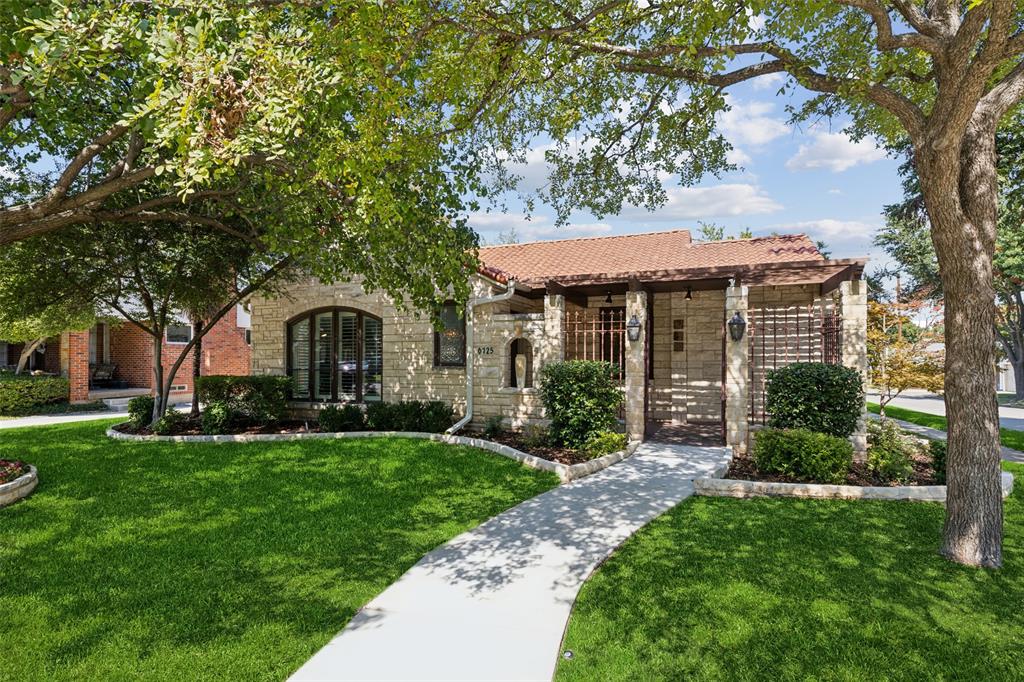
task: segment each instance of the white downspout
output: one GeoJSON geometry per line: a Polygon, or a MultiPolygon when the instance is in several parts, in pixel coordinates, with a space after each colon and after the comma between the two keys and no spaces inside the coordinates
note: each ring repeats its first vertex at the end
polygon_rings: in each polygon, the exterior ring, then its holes
{"type": "Polygon", "coordinates": [[[475,362],[476,354],[473,344],[474,327],[473,322],[474,313],[476,306],[494,303],[508,300],[514,295],[516,287],[516,280],[509,280],[506,291],[501,294],[489,297],[471,299],[467,302],[465,314],[466,320],[466,351],[467,355],[466,380],[466,405],[464,417],[447,430],[445,434],[453,434],[458,432],[472,420],[473,414],[473,406],[475,362]]]}

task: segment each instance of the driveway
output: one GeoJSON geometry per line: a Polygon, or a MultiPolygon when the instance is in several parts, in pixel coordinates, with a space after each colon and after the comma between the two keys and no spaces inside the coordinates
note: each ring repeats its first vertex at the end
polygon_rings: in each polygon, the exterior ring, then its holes
{"type": "MultiPolygon", "coordinates": [[[[904,392],[897,398],[890,401],[889,405],[935,415],[945,416],[945,403],[943,397],[923,390],[909,390],[904,392]]],[[[1024,408],[999,407],[1000,425],[1007,429],[1024,431],[1024,408]]],[[[868,401],[878,403],[878,397],[877,392],[868,391],[868,401]]]]}

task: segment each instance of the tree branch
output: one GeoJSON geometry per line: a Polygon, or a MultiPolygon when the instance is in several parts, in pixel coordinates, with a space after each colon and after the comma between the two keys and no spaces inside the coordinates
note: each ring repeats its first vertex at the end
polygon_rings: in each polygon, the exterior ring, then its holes
{"type": "Polygon", "coordinates": [[[942,48],[940,42],[930,36],[915,32],[894,34],[888,9],[874,0],[837,0],[838,4],[862,10],[870,16],[876,30],[876,46],[883,51],[889,51],[901,49],[917,49],[925,51],[931,54],[938,54],[942,48]]]}

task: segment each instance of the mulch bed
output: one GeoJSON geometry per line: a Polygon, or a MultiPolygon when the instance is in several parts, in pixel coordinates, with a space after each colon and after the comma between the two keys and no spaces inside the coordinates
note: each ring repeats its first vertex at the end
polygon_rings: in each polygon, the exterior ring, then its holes
{"type": "Polygon", "coordinates": [[[0,459],[0,484],[8,483],[13,481],[30,472],[29,465],[19,460],[14,460],[0,459]]]}
{"type": "Polygon", "coordinates": [[[489,437],[479,432],[471,433],[467,432],[467,436],[485,439],[511,447],[528,454],[547,460],[566,465],[571,465],[590,461],[593,457],[583,452],[560,446],[541,446],[525,443],[522,434],[506,431],[498,435],[489,437]]]}
{"type": "MultiPolygon", "coordinates": [[[[888,487],[900,485],[912,486],[939,485],[934,476],[930,458],[924,454],[914,454],[911,458],[913,470],[907,481],[899,483],[884,481],[868,470],[865,462],[854,462],[843,484],[854,486],[881,486],[888,487]]],[[[735,455],[725,478],[737,480],[794,483],[821,483],[817,481],[804,481],[783,475],[759,471],[753,459],[746,455],[735,455]]]]}

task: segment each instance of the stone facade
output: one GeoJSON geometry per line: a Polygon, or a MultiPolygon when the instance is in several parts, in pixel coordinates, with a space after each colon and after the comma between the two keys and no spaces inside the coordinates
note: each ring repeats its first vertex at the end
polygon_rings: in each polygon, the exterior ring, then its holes
{"type": "MultiPolygon", "coordinates": [[[[256,296],[252,302],[252,367],[255,374],[284,374],[286,370],[286,342],[288,321],[319,308],[342,307],[360,310],[380,318],[383,324],[383,371],[382,392],[383,400],[440,400],[452,404],[460,416],[466,409],[466,371],[473,372],[473,427],[481,427],[490,417],[500,417],[506,426],[517,427],[546,419],[536,388],[543,365],[579,354],[565,337],[566,313],[575,314],[583,309],[558,293],[532,299],[517,295],[508,300],[466,306],[472,310],[472,346],[467,349],[466,367],[439,367],[434,364],[434,329],[429,315],[401,309],[383,293],[364,291],[359,280],[329,285],[310,280],[292,286],[276,298],[256,296]],[[513,386],[513,345],[530,356],[527,385],[513,386]]],[[[749,356],[749,336],[736,343],[727,338],[726,321],[735,311],[747,318],[757,309],[799,308],[824,312],[841,309],[844,315],[843,361],[856,364],[867,361],[863,338],[855,330],[863,327],[859,285],[821,296],[818,285],[736,287],[710,290],[660,292],[640,291],[590,297],[586,302],[589,312],[605,307],[626,309],[626,319],[636,314],[644,329],[639,342],[625,344],[624,419],[631,437],[641,439],[648,419],[674,423],[726,423],[727,442],[739,451],[747,448],[754,359],[749,356]],[[652,346],[645,348],[647,324],[653,325],[652,346]]],[[[788,355],[772,359],[775,366],[819,357],[822,343],[817,331],[785,342],[788,355]]],[[[476,276],[472,284],[473,301],[502,294],[506,287],[476,276]]],[[[312,415],[323,403],[295,403],[296,409],[312,415]]]]}

